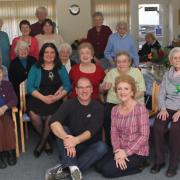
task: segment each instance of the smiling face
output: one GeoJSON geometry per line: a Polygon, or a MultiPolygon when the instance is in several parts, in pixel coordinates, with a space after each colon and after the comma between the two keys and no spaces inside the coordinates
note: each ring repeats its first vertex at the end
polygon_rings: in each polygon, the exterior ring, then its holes
{"type": "Polygon", "coordinates": [[[77,85],[75,91],[76,89],[76,93],[79,100],[82,104],[86,104],[90,101],[92,92],[93,92],[93,88],[91,83],[88,79],[84,78],[82,78],[78,80],[77,85]]]}
{"type": "Polygon", "coordinates": [[[27,36],[29,35],[31,30],[29,26],[30,25],[24,24],[22,24],[20,29],[22,33],[22,35],[27,36]]]}
{"type": "Polygon", "coordinates": [[[53,48],[49,47],[47,47],[44,52],[44,57],[43,55],[44,63],[50,63],[54,62],[55,58],[55,50],[53,48]]]}
{"type": "Polygon", "coordinates": [[[27,48],[23,47],[19,47],[17,51],[17,53],[20,59],[21,57],[22,59],[27,57],[29,52],[27,48]]]}
{"type": "Polygon", "coordinates": [[[59,53],[59,58],[62,60],[60,61],[67,62],[70,56],[70,53],[68,49],[66,48],[62,48],[64,49],[61,49],[59,53]]]}
{"type": "Polygon", "coordinates": [[[96,16],[92,19],[94,20],[94,25],[97,27],[101,27],[103,23],[103,17],[101,16],[96,16]]]}
{"type": "Polygon", "coordinates": [[[53,32],[53,26],[50,24],[46,22],[43,27],[43,30],[44,34],[52,34],[53,32]]]}
{"type": "Polygon", "coordinates": [[[46,19],[47,15],[47,12],[43,11],[44,10],[40,10],[36,12],[36,16],[41,23],[44,19],[46,19]]]}
{"type": "Polygon", "coordinates": [[[121,99],[122,102],[126,102],[132,99],[133,99],[134,94],[132,90],[132,88],[130,84],[126,82],[121,82],[117,85],[116,90],[116,92],[119,99],[121,99]]]}
{"type": "Polygon", "coordinates": [[[93,59],[93,55],[91,49],[87,48],[89,47],[85,47],[81,49],[80,48],[79,53],[81,63],[91,63],[92,59],[93,59]]]}
{"type": "Polygon", "coordinates": [[[116,65],[119,72],[127,72],[129,69],[131,62],[129,59],[130,58],[126,55],[122,54],[118,56],[117,55],[116,61],[116,65]]]}
{"type": "Polygon", "coordinates": [[[172,66],[174,66],[175,69],[179,71],[180,71],[180,52],[176,52],[176,54],[175,52],[170,61],[170,62],[172,66]]]}
{"type": "Polygon", "coordinates": [[[118,32],[121,37],[123,37],[127,32],[127,27],[126,27],[122,25],[120,25],[117,29],[118,32]]]}

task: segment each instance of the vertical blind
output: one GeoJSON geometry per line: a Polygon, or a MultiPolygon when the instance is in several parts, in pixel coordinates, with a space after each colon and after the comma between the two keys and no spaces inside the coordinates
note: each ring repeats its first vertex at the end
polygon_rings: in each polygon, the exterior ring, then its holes
{"type": "Polygon", "coordinates": [[[35,15],[36,8],[42,6],[46,7],[48,11],[48,17],[52,19],[54,21],[56,21],[55,16],[56,18],[55,4],[55,0],[23,0],[19,1],[0,1],[0,17],[3,21],[4,23],[2,29],[4,31],[8,33],[10,41],[11,43],[13,38],[20,35],[21,34],[19,28],[19,22],[24,19],[26,19],[32,23],[36,22],[37,20],[36,16],[35,15]]]}
{"type": "Polygon", "coordinates": [[[116,25],[119,21],[126,21],[129,25],[129,15],[130,15],[129,11],[130,7],[129,4],[129,0],[92,0],[92,14],[97,11],[99,11],[103,13],[104,19],[104,24],[109,26],[114,31],[115,31],[116,25]]]}

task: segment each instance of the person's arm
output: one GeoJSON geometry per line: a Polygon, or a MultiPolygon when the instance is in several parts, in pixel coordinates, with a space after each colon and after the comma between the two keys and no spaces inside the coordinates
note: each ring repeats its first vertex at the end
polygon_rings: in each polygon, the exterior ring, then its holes
{"type": "Polygon", "coordinates": [[[132,41],[131,45],[132,43],[131,47],[131,51],[133,60],[133,66],[135,67],[139,67],[139,58],[136,46],[134,41],[132,38],[131,42],[132,41]]]}
{"type": "Polygon", "coordinates": [[[16,57],[14,49],[15,49],[18,39],[16,38],[14,38],[12,42],[11,48],[10,51],[10,59],[11,61],[14,60],[15,56],[16,57]]]}
{"type": "Polygon", "coordinates": [[[141,105],[139,112],[139,114],[134,117],[137,121],[138,130],[137,139],[135,140],[125,149],[123,150],[126,152],[127,156],[129,156],[136,153],[136,152],[140,150],[140,148],[144,148],[142,147],[147,144],[148,146],[149,132],[150,128],[149,127],[149,119],[148,112],[145,107],[146,106],[141,105]]]}
{"type": "Polygon", "coordinates": [[[113,51],[113,41],[112,43],[113,39],[113,37],[114,36],[110,35],[108,41],[104,52],[105,58],[109,60],[109,61],[113,61],[113,55],[112,57],[113,51]]]}

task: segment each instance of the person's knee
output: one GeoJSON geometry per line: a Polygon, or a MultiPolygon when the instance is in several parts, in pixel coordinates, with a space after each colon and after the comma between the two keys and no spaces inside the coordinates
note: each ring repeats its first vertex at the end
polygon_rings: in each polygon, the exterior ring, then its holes
{"type": "Polygon", "coordinates": [[[101,141],[100,141],[96,143],[95,149],[95,153],[99,155],[105,154],[108,150],[108,146],[104,143],[101,141]]]}

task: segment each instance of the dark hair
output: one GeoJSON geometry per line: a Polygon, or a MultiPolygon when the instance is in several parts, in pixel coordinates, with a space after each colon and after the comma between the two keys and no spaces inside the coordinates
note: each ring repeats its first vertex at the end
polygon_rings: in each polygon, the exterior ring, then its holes
{"type": "Polygon", "coordinates": [[[22,20],[21,22],[20,20],[19,27],[21,31],[22,24],[23,25],[27,25],[31,28],[30,22],[27,20],[22,20]]]}
{"type": "MultiPolygon", "coordinates": [[[[42,26],[42,30],[43,28],[46,24],[50,24],[48,25],[52,26],[52,33],[54,33],[55,29],[55,24],[51,19],[47,18],[43,21],[42,26]]],[[[42,34],[44,34],[44,31],[42,31],[42,34]]]]}
{"type": "Polygon", "coordinates": [[[55,57],[54,62],[55,68],[59,69],[60,67],[61,69],[62,64],[59,58],[58,50],[57,50],[56,46],[52,43],[46,43],[44,44],[43,45],[41,49],[40,48],[39,57],[39,61],[37,62],[37,66],[39,67],[43,66],[41,65],[44,64],[44,55],[46,48],[50,47],[51,48],[55,51],[55,57]]]}

